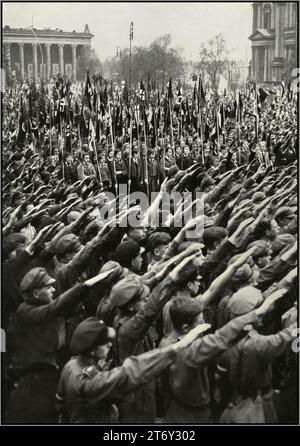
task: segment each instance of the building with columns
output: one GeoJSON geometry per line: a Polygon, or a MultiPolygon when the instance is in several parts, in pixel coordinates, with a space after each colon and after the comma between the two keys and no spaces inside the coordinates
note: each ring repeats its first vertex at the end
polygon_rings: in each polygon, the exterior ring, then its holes
{"type": "Polygon", "coordinates": [[[252,33],[249,38],[252,44],[251,74],[251,78],[256,81],[261,83],[276,82],[281,82],[283,75],[290,77],[292,68],[297,67],[297,16],[297,2],[287,2],[255,2],[252,4],[253,10],[253,18],[252,33]]]}
{"type": "Polygon", "coordinates": [[[5,26],[2,30],[2,42],[7,69],[11,72],[15,70],[17,77],[23,79],[40,79],[49,80],[51,76],[59,74],[73,80],[77,79],[76,64],[77,59],[84,47],[91,47],[91,40],[93,37],[87,24],[83,32],[67,32],[57,29],[53,30],[49,29],[38,30],[33,28],[23,29],[15,29],[5,26]]]}

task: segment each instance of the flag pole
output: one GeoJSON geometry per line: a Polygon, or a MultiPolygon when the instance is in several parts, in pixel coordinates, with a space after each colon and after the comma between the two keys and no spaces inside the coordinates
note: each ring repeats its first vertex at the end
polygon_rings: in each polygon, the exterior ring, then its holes
{"type": "Polygon", "coordinates": [[[170,118],[171,135],[172,145],[173,158],[174,156],[175,158],[174,146],[174,142],[173,125],[172,110],[171,105],[171,101],[169,98],[169,102],[170,118]]]}
{"type": "Polygon", "coordinates": [[[216,123],[217,139],[217,151],[218,157],[220,157],[220,153],[219,149],[220,145],[219,132],[219,122],[218,117],[219,111],[216,107],[215,111],[216,113],[216,123]]]}
{"type": "Polygon", "coordinates": [[[201,156],[202,162],[204,165],[204,157],[203,140],[203,136],[202,119],[202,110],[200,106],[199,111],[199,115],[198,113],[199,119],[200,132],[201,148],[201,156]]]}
{"type": "Polygon", "coordinates": [[[50,128],[49,132],[49,136],[50,152],[50,157],[52,154],[52,132],[51,115],[51,100],[50,98],[49,105],[49,130],[50,128]]]}
{"type": "Polygon", "coordinates": [[[147,141],[146,132],[146,128],[145,119],[144,121],[144,129],[145,145],[146,149],[145,158],[145,174],[146,178],[145,178],[147,193],[148,198],[149,196],[149,186],[148,169],[148,152],[147,141]]]}
{"type": "Polygon", "coordinates": [[[128,195],[130,194],[131,182],[131,166],[132,148],[132,118],[130,121],[130,137],[129,152],[129,156],[128,173],[128,195]]]}

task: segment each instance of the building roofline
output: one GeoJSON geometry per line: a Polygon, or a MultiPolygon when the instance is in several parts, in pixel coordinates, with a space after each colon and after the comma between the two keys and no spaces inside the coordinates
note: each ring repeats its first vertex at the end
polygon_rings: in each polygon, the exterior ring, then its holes
{"type": "MultiPolygon", "coordinates": [[[[71,31],[65,31],[57,29],[37,29],[33,28],[33,30],[39,38],[39,36],[55,36],[60,37],[58,36],[72,37],[89,38],[93,38],[94,36],[92,33],[88,32],[78,32],[74,30],[70,32],[71,31]]],[[[26,36],[28,35],[32,35],[32,29],[14,28],[6,27],[6,26],[2,28],[2,34],[3,36],[8,35],[16,35],[20,36],[22,35],[26,36]]]]}

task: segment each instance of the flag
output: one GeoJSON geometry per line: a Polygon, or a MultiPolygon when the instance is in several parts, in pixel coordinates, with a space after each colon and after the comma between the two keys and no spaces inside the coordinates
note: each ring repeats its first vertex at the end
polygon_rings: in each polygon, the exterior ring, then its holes
{"type": "Polygon", "coordinates": [[[260,87],[258,90],[258,96],[260,104],[263,104],[266,99],[269,95],[269,93],[264,90],[264,89],[260,87]]]}
{"type": "Polygon", "coordinates": [[[21,94],[20,104],[20,108],[19,127],[18,136],[17,140],[18,144],[22,143],[24,141],[26,134],[29,130],[28,112],[27,109],[26,104],[23,100],[23,98],[21,94]]]}
{"type": "Polygon", "coordinates": [[[127,83],[125,80],[125,82],[123,92],[123,98],[126,105],[127,106],[128,106],[129,98],[127,83]]]}
{"type": "Polygon", "coordinates": [[[173,97],[172,84],[172,78],[170,77],[168,88],[168,98],[170,101],[173,97]]]}
{"type": "Polygon", "coordinates": [[[92,106],[93,90],[90,79],[88,70],[87,72],[87,76],[85,88],[85,95],[84,95],[87,105],[90,110],[92,110],[92,106]]]}
{"type": "Polygon", "coordinates": [[[202,82],[201,75],[199,75],[198,93],[198,99],[200,108],[201,107],[203,107],[206,103],[205,95],[202,82]]]}
{"type": "Polygon", "coordinates": [[[140,85],[140,96],[139,96],[141,101],[144,102],[145,102],[145,87],[142,79],[141,78],[140,85]]]}
{"type": "Polygon", "coordinates": [[[92,151],[94,150],[95,144],[96,132],[92,121],[90,118],[89,123],[89,150],[92,151]]]}

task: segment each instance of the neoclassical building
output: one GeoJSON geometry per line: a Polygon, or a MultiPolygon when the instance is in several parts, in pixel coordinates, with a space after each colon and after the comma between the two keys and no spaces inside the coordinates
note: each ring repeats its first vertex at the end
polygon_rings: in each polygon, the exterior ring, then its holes
{"type": "Polygon", "coordinates": [[[23,29],[15,29],[5,26],[2,31],[2,39],[6,64],[9,71],[15,71],[22,79],[26,78],[43,79],[49,80],[50,77],[59,73],[75,80],[77,76],[76,69],[76,61],[82,50],[86,46],[90,47],[93,36],[90,31],[87,24],[83,32],[67,32],[57,29],[53,30],[49,29],[38,30],[33,28],[23,29]]]}
{"type": "Polygon", "coordinates": [[[251,74],[251,78],[259,82],[281,82],[282,76],[290,70],[292,66],[296,67],[297,55],[297,2],[283,2],[255,2],[252,4],[253,10],[253,18],[252,33],[249,38],[252,44],[251,74]]]}

